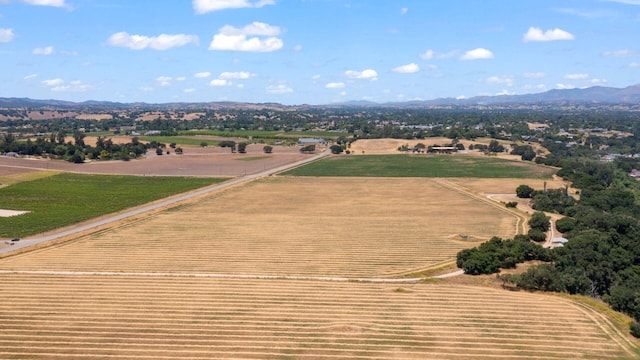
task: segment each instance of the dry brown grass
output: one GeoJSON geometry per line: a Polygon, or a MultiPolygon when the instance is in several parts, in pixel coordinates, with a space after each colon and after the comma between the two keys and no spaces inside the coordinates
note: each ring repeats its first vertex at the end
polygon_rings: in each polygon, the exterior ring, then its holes
{"type": "Polygon", "coordinates": [[[2,264],[2,268],[29,270],[42,269],[89,271],[143,271],[283,275],[366,277],[387,277],[438,266],[453,260],[457,252],[494,236],[510,237],[520,230],[521,219],[497,206],[482,202],[466,193],[455,191],[431,179],[406,178],[400,179],[378,178],[278,178],[265,179],[209,197],[131,224],[81,238],[74,242],[35,253],[7,259],[2,264]],[[458,241],[460,234],[471,236],[471,241],[458,241]]]}
{"type": "Polygon", "coordinates": [[[436,284],[395,285],[381,284],[160,277],[110,276],[74,276],[2,274],[0,278],[1,314],[0,358],[56,359],[140,358],[145,359],[213,359],[234,358],[257,359],[335,359],[339,358],[360,359],[548,359],[585,358],[610,359],[632,355],[630,346],[621,335],[596,313],[565,298],[460,285],[436,284]]]}

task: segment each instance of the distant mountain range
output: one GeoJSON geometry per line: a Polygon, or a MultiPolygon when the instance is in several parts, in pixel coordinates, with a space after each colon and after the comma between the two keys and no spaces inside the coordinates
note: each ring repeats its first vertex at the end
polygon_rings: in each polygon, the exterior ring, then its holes
{"type": "Polygon", "coordinates": [[[276,103],[213,102],[191,102],[153,104],[145,103],[124,103],[104,101],[97,101],[73,102],[58,100],[39,100],[27,98],[0,98],[0,109],[29,109],[46,108],[65,109],[77,111],[87,110],[130,109],[183,109],[187,110],[208,109],[261,109],[284,110],[312,108],[341,107],[427,107],[454,106],[513,106],[522,105],[526,106],[539,105],[612,105],[619,104],[640,106],[640,84],[622,88],[618,88],[598,86],[580,89],[557,89],[535,94],[515,95],[481,96],[461,99],[451,98],[440,98],[431,100],[385,103],[379,103],[363,101],[355,101],[336,104],[318,105],[299,105],[289,106],[276,103]]]}

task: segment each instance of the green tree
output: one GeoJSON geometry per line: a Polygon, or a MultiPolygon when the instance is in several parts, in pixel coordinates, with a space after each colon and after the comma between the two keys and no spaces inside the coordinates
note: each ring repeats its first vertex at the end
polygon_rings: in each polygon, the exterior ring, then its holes
{"type": "Polygon", "coordinates": [[[534,191],[534,189],[527,185],[521,185],[516,188],[516,193],[517,197],[522,198],[531,198],[531,196],[534,191]]]}
{"type": "Polygon", "coordinates": [[[329,147],[332,154],[339,154],[343,152],[343,150],[342,146],[338,145],[333,145],[329,147]]]}
{"type": "Polygon", "coordinates": [[[528,226],[529,225],[531,229],[537,229],[543,232],[545,232],[549,230],[550,226],[550,218],[545,215],[543,211],[537,211],[532,214],[532,215],[528,222],[528,226]]]}
{"type": "Polygon", "coordinates": [[[243,154],[246,153],[246,148],[248,144],[245,142],[241,142],[237,144],[237,150],[238,152],[243,154]]]}
{"type": "Polygon", "coordinates": [[[269,154],[271,154],[273,150],[273,147],[269,145],[265,145],[263,148],[263,152],[269,154]]]}

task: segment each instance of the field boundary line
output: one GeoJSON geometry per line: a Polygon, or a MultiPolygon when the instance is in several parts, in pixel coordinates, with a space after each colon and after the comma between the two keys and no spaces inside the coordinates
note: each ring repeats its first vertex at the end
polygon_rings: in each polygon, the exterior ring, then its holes
{"type": "Polygon", "coordinates": [[[514,235],[522,234],[526,233],[525,228],[526,220],[527,220],[525,216],[519,213],[506,208],[495,201],[476,193],[469,189],[461,185],[457,184],[451,182],[445,178],[436,178],[435,182],[449,189],[468,196],[481,201],[492,206],[501,211],[511,215],[516,218],[516,227],[514,235]]]}
{"type": "Polygon", "coordinates": [[[284,280],[307,281],[340,282],[379,283],[416,283],[421,282],[424,278],[408,278],[404,279],[382,278],[359,278],[337,277],[306,276],[268,275],[246,274],[225,274],[203,273],[166,273],[144,272],[119,272],[97,271],[41,271],[19,270],[0,270],[0,274],[42,275],[71,276],[118,276],[141,277],[165,277],[188,278],[208,278],[231,279],[264,280],[284,280]]]}
{"type": "Polygon", "coordinates": [[[570,303],[576,308],[587,316],[607,335],[630,355],[636,356],[639,348],[622,333],[608,318],[595,308],[585,303],[574,300],[570,303]]]}

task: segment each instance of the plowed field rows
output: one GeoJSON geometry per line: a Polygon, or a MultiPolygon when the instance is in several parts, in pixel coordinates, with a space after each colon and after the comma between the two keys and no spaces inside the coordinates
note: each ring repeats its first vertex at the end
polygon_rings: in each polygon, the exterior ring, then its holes
{"type": "Polygon", "coordinates": [[[429,179],[403,178],[270,178],[202,199],[144,220],[83,238],[70,243],[2,261],[0,269],[203,273],[367,277],[387,277],[440,265],[454,259],[457,252],[493,236],[512,237],[520,228],[521,219],[499,206],[495,206],[429,179]],[[471,236],[471,241],[459,241],[460,235],[471,236]]]}
{"type": "Polygon", "coordinates": [[[0,291],[3,300],[0,304],[0,359],[95,359],[118,358],[159,359],[213,359],[232,358],[255,359],[411,359],[549,359],[586,358],[599,359],[630,355],[627,351],[628,343],[597,314],[563,298],[458,285],[432,284],[398,285],[279,280],[255,280],[111,276],[74,276],[1,274],[0,291]]]}

